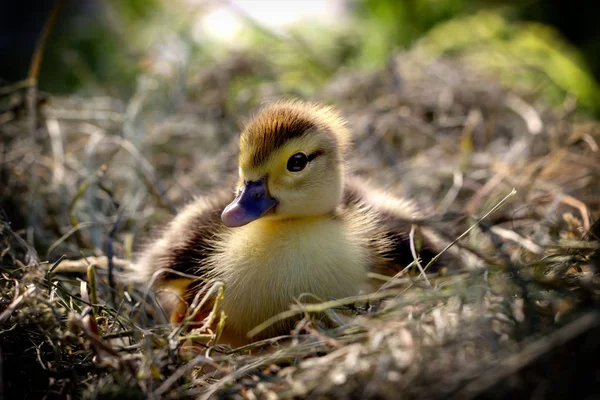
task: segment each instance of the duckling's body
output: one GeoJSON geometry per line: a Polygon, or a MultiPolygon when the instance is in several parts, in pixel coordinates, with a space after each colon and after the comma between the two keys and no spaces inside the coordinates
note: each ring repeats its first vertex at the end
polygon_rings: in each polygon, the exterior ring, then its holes
{"type": "MultiPolygon", "coordinates": [[[[372,260],[366,237],[368,226],[354,221],[344,221],[325,217],[303,218],[293,223],[286,221],[257,221],[238,230],[229,230],[210,263],[223,263],[221,268],[212,268],[211,275],[224,282],[227,292],[221,307],[228,317],[228,328],[236,336],[247,332],[272,316],[288,309],[291,304],[303,294],[309,294],[323,301],[357,295],[372,260]]],[[[291,320],[264,331],[264,336],[290,331],[291,320]]]]}
{"type": "MultiPolygon", "coordinates": [[[[176,291],[185,301],[172,309],[174,322],[178,320],[203,284],[209,280],[222,281],[225,287],[225,295],[219,307],[227,316],[223,340],[233,346],[248,342],[247,332],[269,318],[285,310],[302,295],[311,295],[303,300],[326,300],[357,295],[367,282],[367,271],[389,269],[391,264],[407,265],[412,259],[407,234],[411,218],[420,216],[413,204],[400,199],[394,199],[356,179],[349,179],[345,176],[344,163],[350,138],[340,117],[331,109],[308,103],[280,102],[265,108],[246,128],[241,137],[239,189],[236,196],[228,192],[220,192],[196,200],[184,208],[156,241],[146,247],[136,265],[136,278],[147,282],[154,272],[164,269],[156,285],[176,291]],[[200,281],[167,273],[174,271],[201,277],[200,281]]],[[[255,339],[289,333],[296,321],[287,320],[272,326],[255,339]]]]}

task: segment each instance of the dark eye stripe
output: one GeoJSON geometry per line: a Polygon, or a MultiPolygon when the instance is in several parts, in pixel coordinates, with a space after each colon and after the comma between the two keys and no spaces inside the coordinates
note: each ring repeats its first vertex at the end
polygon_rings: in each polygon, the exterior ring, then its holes
{"type": "Polygon", "coordinates": [[[318,150],[308,155],[308,160],[309,162],[313,160],[324,153],[322,152],[324,151],[318,150]]]}

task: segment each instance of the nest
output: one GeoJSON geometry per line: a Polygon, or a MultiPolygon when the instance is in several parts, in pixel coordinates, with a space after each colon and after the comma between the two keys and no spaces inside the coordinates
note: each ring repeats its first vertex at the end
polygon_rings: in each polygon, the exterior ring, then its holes
{"type": "MultiPolygon", "coordinates": [[[[190,335],[170,327],[145,287],[126,286],[118,276],[150,228],[163,223],[195,195],[228,184],[236,168],[237,134],[244,119],[264,100],[291,95],[270,78],[240,89],[235,80],[266,70],[259,59],[240,53],[194,72],[185,87],[150,76],[140,77],[136,94],[127,104],[111,98],[39,97],[32,88],[2,87],[0,188],[5,215],[0,226],[0,335],[2,390],[5,398],[71,397],[80,398],[461,398],[543,397],[598,392],[597,363],[593,358],[599,346],[600,188],[600,123],[579,117],[574,102],[551,108],[532,94],[505,89],[493,78],[453,60],[421,61],[411,52],[393,56],[386,68],[370,72],[340,71],[316,98],[336,105],[348,119],[355,137],[354,173],[371,178],[394,194],[415,198],[439,216],[460,215],[464,218],[438,218],[436,227],[455,236],[463,249],[477,255],[486,264],[483,269],[396,276],[374,295],[315,305],[295,304],[289,312],[302,314],[311,308],[334,313],[341,308],[357,315],[334,329],[322,330],[307,315],[288,336],[267,341],[270,350],[262,355],[216,345],[189,353],[190,335]]],[[[195,335],[214,335],[205,329],[195,335]]]]}

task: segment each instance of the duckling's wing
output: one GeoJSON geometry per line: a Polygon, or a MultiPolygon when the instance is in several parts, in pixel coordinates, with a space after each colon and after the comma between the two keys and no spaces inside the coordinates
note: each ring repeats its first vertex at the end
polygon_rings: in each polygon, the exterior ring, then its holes
{"type": "Polygon", "coordinates": [[[130,276],[131,280],[144,284],[153,283],[152,287],[174,291],[177,296],[189,302],[206,281],[205,276],[204,263],[214,249],[214,242],[226,228],[221,221],[220,215],[227,204],[233,200],[233,193],[224,191],[215,193],[209,197],[200,197],[182,209],[180,213],[163,228],[158,231],[155,239],[145,244],[139,254],[138,259],[132,266],[130,276]]]}
{"type": "MultiPolygon", "coordinates": [[[[410,232],[413,225],[417,228],[415,236],[420,245],[414,245],[422,266],[427,265],[449,242],[435,231],[432,227],[419,224],[423,219],[423,214],[414,202],[410,200],[389,195],[360,178],[352,177],[346,181],[343,202],[343,207],[350,209],[358,207],[364,207],[375,214],[378,225],[376,235],[382,239],[373,241],[373,251],[379,255],[373,271],[385,275],[392,276],[415,260],[411,248],[410,232]]],[[[457,251],[452,251],[430,267],[429,272],[433,272],[456,261],[457,251]]]]}

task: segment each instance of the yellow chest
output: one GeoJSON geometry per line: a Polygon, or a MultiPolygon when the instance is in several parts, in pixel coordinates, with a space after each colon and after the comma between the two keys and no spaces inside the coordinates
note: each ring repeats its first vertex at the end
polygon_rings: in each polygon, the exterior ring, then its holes
{"type": "Polygon", "coordinates": [[[226,234],[210,262],[213,266],[213,275],[225,283],[225,298],[221,307],[228,317],[226,325],[230,331],[242,335],[270,317],[289,308],[290,304],[303,295],[311,295],[302,301],[314,301],[315,297],[323,301],[335,298],[342,298],[358,294],[371,259],[363,232],[348,227],[343,221],[322,218],[297,221],[258,221],[237,229],[233,229],[226,234]]]}

